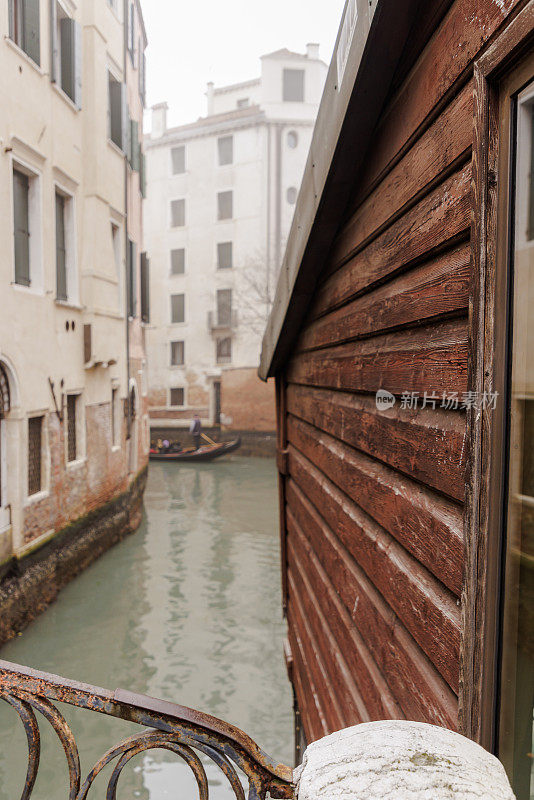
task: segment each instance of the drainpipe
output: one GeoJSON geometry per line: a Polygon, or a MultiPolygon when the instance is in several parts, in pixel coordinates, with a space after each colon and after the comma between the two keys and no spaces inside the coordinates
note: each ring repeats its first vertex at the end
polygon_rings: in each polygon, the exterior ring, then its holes
{"type": "MultiPolygon", "coordinates": [[[[271,125],[267,122],[266,130],[267,136],[267,195],[266,202],[267,206],[266,247],[266,306],[268,303],[268,299],[270,295],[270,278],[271,256],[271,166],[272,162],[271,143],[271,125]]],[[[268,307],[266,312],[269,313],[268,307]]]]}
{"type": "Polygon", "coordinates": [[[282,174],[282,136],[283,126],[278,124],[276,127],[276,173],[275,196],[275,261],[276,277],[278,277],[280,267],[281,255],[281,196],[282,174]]]}
{"type": "MultiPolygon", "coordinates": [[[[130,340],[129,317],[129,278],[126,273],[125,280],[125,313],[126,335],[126,359],[127,381],[127,440],[131,439],[131,430],[132,422],[130,396],[130,340]]],[[[125,256],[126,266],[128,263],[129,236],[128,221],[128,200],[129,196],[128,189],[128,161],[127,152],[124,155],[124,196],[125,218],[124,230],[125,232],[125,256]]],[[[126,88],[127,86],[128,31],[129,25],[128,0],[124,0],[123,5],[123,74],[126,88]]]]}

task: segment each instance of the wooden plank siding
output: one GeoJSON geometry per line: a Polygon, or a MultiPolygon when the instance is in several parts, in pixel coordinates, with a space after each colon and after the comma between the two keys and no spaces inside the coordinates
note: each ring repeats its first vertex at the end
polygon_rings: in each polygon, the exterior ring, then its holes
{"type": "Polygon", "coordinates": [[[369,720],[405,717],[455,728],[458,723],[459,669],[462,631],[461,602],[465,557],[463,526],[466,454],[466,408],[442,407],[443,394],[457,393],[459,400],[468,391],[469,315],[473,288],[472,228],[473,63],[509,17],[524,4],[516,0],[454,0],[408,72],[392,82],[396,88],[380,118],[360,176],[319,279],[298,337],[277,381],[284,387],[283,424],[284,474],[282,478],[285,591],[295,690],[308,742],[343,726],[369,720]],[[374,396],[382,388],[396,397],[394,408],[378,410],[374,396]],[[401,407],[403,393],[420,393],[418,408],[401,407]]]}

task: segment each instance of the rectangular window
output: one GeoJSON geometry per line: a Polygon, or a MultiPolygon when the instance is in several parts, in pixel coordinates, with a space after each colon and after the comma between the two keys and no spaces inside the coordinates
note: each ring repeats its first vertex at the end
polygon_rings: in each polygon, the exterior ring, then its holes
{"type": "Polygon", "coordinates": [[[180,366],[184,365],[185,349],[185,345],[184,341],[171,341],[171,366],[180,366]]]}
{"type": "Polygon", "coordinates": [[[42,487],[42,438],[43,416],[39,416],[28,419],[28,495],[33,495],[41,491],[42,487]]]}
{"type": "Polygon", "coordinates": [[[68,297],[67,286],[67,263],[66,248],[65,225],[65,200],[64,196],[56,192],[55,198],[56,202],[55,208],[56,226],[56,299],[66,301],[68,297]]]}
{"type": "Polygon", "coordinates": [[[217,306],[217,324],[220,326],[231,326],[232,310],[232,289],[223,289],[221,290],[217,290],[216,298],[217,306]]]}
{"type": "Polygon", "coordinates": [[[250,104],[250,99],[248,98],[242,98],[237,100],[237,108],[241,109],[242,108],[248,107],[250,104]]]}
{"type": "Polygon", "coordinates": [[[217,196],[218,210],[218,220],[232,219],[233,215],[233,192],[231,190],[227,191],[219,192],[217,196]]]}
{"type": "Polygon", "coordinates": [[[185,248],[179,248],[171,250],[171,274],[174,275],[180,274],[184,274],[185,270],[185,248]]]}
{"type": "Polygon", "coordinates": [[[141,313],[141,321],[144,323],[150,323],[150,260],[149,260],[146,252],[141,253],[140,268],[140,291],[141,295],[140,299],[141,313]]]}
{"type": "Polygon", "coordinates": [[[171,200],[171,227],[181,227],[185,226],[185,199],[171,200]]]}
{"type": "Polygon", "coordinates": [[[127,259],[127,278],[128,300],[128,307],[127,311],[130,318],[134,318],[137,313],[137,252],[136,243],[129,239],[128,238],[127,259]]]}
{"type": "Polygon", "coordinates": [[[233,246],[232,242],[225,242],[223,243],[217,243],[217,268],[222,269],[233,268],[233,246]]]}
{"type": "Polygon", "coordinates": [[[52,0],[51,11],[51,45],[52,49],[51,66],[51,80],[57,83],[72,101],[79,107],[81,106],[82,58],[81,49],[82,45],[81,26],[66,14],[62,6],[56,0],[52,0]]]}
{"type": "Polygon", "coordinates": [[[233,135],[221,137],[218,138],[218,162],[220,166],[234,163],[233,162],[233,135]]]}
{"type": "Polygon", "coordinates": [[[135,10],[134,3],[130,3],[128,9],[128,49],[132,63],[135,67],[135,10]]]}
{"type": "Polygon", "coordinates": [[[108,98],[109,102],[108,111],[108,135],[111,141],[115,143],[124,153],[128,152],[129,132],[129,122],[126,93],[126,86],[122,83],[114,78],[112,74],[108,71],[108,98]]]}
{"type": "Polygon", "coordinates": [[[121,239],[119,226],[111,222],[111,233],[113,257],[115,265],[117,284],[117,307],[122,309],[122,284],[123,286],[122,275],[121,248],[121,239]]]}
{"type": "Polygon", "coordinates": [[[77,427],[77,416],[79,395],[67,395],[67,458],[68,462],[72,462],[76,460],[78,456],[77,427]]]}
{"type": "Polygon", "coordinates": [[[185,321],[185,294],[175,294],[171,296],[171,323],[181,323],[185,321]]]}
{"type": "Polygon", "coordinates": [[[172,174],[180,174],[185,173],[185,147],[184,145],[181,146],[171,148],[172,174]]]}
{"type": "Polygon", "coordinates": [[[111,406],[110,410],[111,416],[111,438],[112,446],[117,446],[119,437],[119,407],[118,388],[112,388],[111,395],[111,406]]]}
{"type": "Polygon", "coordinates": [[[39,0],[8,0],[9,28],[9,37],[38,65],[40,65],[40,4],[39,0]]]}
{"type": "Polygon", "coordinates": [[[30,286],[30,225],[29,202],[29,177],[14,168],[13,175],[14,209],[14,239],[15,261],[15,283],[26,286],[30,286]]]}
{"type": "Polygon", "coordinates": [[[304,91],[305,71],[300,69],[283,69],[283,102],[304,102],[304,91]]]}
{"type": "Polygon", "coordinates": [[[230,337],[225,337],[216,340],[216,362],[219,364],[230,363],[232,355],[232,341],[230,337]]]}
{"type": "Polygon", "coordinates": [[[183,387],[176,387],[170,389],[170,406],[184,406],[184,396],[185,392],[183,387]]]}

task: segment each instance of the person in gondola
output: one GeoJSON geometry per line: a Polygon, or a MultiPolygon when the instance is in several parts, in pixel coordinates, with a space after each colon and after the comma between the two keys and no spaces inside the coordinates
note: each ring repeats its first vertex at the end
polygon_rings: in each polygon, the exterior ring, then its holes
{"type": "Polygon", "coordinates": [[[201,432],[201,423],[200,418],[198,414],[194,414],[194,416],[190,426],[190,432],[193,436],[195,450],[198,450],[200,448],[201,432]]]}

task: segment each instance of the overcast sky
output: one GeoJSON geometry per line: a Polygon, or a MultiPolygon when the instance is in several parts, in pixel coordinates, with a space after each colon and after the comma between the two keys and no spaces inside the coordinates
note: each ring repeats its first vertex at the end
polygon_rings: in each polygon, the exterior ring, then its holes
{"type": "Polygon", "coordinates": [[[260,55],[285,47],[298,52],[305,52],[306,42],[319,42],[321,58],[329,64],[345,0],[239,0],[141,0],[149,43],[147,54],[147,107],[166,100],[169,105],[169,125],[176,125],[192,121],[206,113],[205,97],[206,83],[211,80],[217,85],[238,82],[260,76],[260,55]]]}

